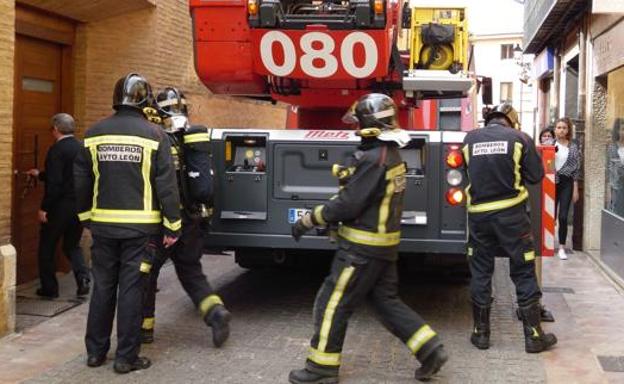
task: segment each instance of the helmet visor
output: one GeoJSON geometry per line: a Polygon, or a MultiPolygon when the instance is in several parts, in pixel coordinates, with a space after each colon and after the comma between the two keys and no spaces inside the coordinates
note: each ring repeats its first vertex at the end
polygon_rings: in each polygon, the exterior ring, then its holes
{"type": "Polygon", "coordinates": [[[167,99],[160,101],[157,103],[160,110],[170,116],[183,115],[188,115],[187,108],[187,104],[186,99],[182,98],[178,99],[174,98],[172,99],[167,99]]]}

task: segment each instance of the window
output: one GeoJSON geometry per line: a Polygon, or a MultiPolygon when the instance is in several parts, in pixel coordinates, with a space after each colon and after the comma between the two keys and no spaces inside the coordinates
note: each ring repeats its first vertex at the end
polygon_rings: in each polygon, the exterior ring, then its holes
{"type": "Polygon", "coordinates": [[[513,59],[514,55],[513,44],[502,44],[501,47],[501,58],[502,60],[507,59],[513,59]]]}
{"type": "Polygon", "coordinates": [[[509,102],[511,103],[513,100],[513,83],[511,82],[501,82],[500,85],[500,103],[509,102]]]}

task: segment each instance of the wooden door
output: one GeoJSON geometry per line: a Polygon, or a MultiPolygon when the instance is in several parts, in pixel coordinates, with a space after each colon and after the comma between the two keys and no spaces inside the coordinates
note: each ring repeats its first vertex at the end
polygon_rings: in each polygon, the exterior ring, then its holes
{"type": "Polygon", "coordinates": [[[13,243],[17,249],[17,278],[18,284],[38,278],[37,257],[39,230],[37,214],[44,191],[43,183],[38,181],[29,184],[24,172],[32,168],[43,169],[46,151],[54,142],[50,129],[50,117],[61,111],[62,99],[62,71],[63,45],[16,34],[15,57],[14,111],[14,180],[13,185],[14,197],[12,215],[13,231],[13,243]]]}

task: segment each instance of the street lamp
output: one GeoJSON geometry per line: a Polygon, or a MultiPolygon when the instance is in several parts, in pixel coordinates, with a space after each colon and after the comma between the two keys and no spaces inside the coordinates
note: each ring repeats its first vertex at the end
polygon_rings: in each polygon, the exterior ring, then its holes
{"type": "MultiPolygon", "coordinates": [[[[523,85],[528,83],[530,78],[531,64],[530,62],[524,62],[523,50],[518,43],[513,49],[513,53],[515,64],[520,67],[519,77],[520,85],[520,106],[519,111],[521,122],[524,120],[523,110],[524,108],[524,93],[523,85]]],[[[533,135],[535,138],[535,125],[533,128],[533,135]]]]}

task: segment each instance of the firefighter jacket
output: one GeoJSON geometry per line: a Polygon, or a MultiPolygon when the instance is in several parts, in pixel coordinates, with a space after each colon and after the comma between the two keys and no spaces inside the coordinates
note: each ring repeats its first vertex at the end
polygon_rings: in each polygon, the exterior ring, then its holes
{"type": "Polygon", "coordinates": [[[139,111],[128,107],[121,107],[115,114],[97,123],[86,131],[83,150],[78,155],[74,168],[74,174],[79,220],[88,223],[94,235],[115,238],[128,238],[152,234],[158,234],[164,229],[165,235],[178,236],[181,228],[179,196],[169,142],[159,127],[147,121],[139,111]]]}
{"type": "Polygon", "coordinates": [[[524,184],[534,184],[540,182],[544,176],[543,166],[532,139],[524,133],[515,129],[495,124],[483,128],[474,130],[468,133],[464,140],[463,153],[467,167],[468,178],[470,183],[466,190],[468,199],[467,209],[469,213],[479,213],[496,211],[512,207],[522,203],[528,198],[528,192],[524,184]]]}
{"type": "Polygon", "coordinates": [[[315,207],[312,216],[315,225],[338,224],[337,232],[340,247],[368,257],[396,260],[399,243],[403,196],[406,185],[406,167],[395,144],[374,139],[364,139],[346,166],[333,168],[340,181],[340,191],[326,203],[315,207]]]}

